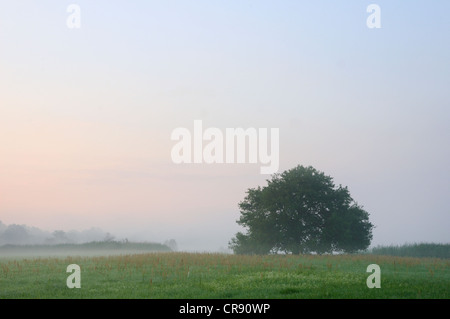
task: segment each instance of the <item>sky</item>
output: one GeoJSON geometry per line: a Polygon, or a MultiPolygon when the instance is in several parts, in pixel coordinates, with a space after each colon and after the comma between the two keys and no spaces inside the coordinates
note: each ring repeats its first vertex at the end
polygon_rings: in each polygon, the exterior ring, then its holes
{"type": "Polygon", "coordinates": [[[201,120],[205,128],[279,128],[279,172],[301,165],[311,166],[333,177],[335,184],[347,186],[353,198],[369,212],[374,228],[372,246],[418,242],[449,242],[450,210],[450,89],[450,1],[258,1],[254,0],[138,1],[49,1],[0,1],[0,221],[6,224],[26,224],[46,230],[80,230],[96,227],[122,238],[160,242],[173,237],[181,250],[214,251],[225,248],[236,232],[243,230],[235,223],[239,216],[238,203],[244,199],[247,189],[265,185],[270,176],[260,174],[260,164],[175,164],[171,157],[173,129],[182,127],[194,132],[194,120],[201,120]],[[369,4],[379,5],[381,28],[368,28],[369,4]],[[74,12],[66,10],[72,4],[79,6],[80,27],[70,28],[67,22],[74,12]]]}

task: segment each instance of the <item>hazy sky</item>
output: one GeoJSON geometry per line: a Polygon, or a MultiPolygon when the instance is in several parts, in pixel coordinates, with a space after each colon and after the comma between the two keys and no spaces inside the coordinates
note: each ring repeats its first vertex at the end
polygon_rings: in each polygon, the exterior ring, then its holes
{"type": "Polygon", "coordinates": [[[194,120],[202,120],[205,127],[230,128],[280,128],[280,172],[300,164],[311,165],[333,177],[336,184],[347,185],[354,199],[366,209],[375,225],[373,245],[424,241],[449,242],[450,210],[450,34],[450,1],[258,1],[254,0],[200,1],[23,1],[0,1],[0,220],[6,224],[26,224],[49,230],[98,228],[129,239],[160,241],[174,237],[181,249],[212,250],[224,247],[239,229],[235,222],[239,215],[238,204],[245,196],[246,189],[264,184],[268,176],[259,174],[260,164],[174,164],[171,159],[171,132],[179,126],[193,130],[194,120]],[[381,29],[368,29],[366,8],[373,2],[381,7],[381,29]],[[81,28],[69,29],[67,8],[72,2],[80,6],[81,28]]]}

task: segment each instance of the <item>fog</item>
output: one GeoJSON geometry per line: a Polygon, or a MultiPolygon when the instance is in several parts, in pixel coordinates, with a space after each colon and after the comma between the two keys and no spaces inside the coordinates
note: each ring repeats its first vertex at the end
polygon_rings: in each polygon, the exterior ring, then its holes
{"type": "Polygon", "coordinates": [[[450,23],[450,1],[379,1],[381,28],[367,26],[369,2],[351,1],[136,1],[79,1],[81,26],[70,25],[69,2],[23,0],[19,1],[0,1],[0,221],[0,245],[78,243],[108,239],[161,242],[174,238],[182,251],[227,251],[228,243],[241,228],[235,223],[239,216],[238,203],[244,199],[247,189],[265,185],[267,175],[260,174],[261,163],[175,163],[171,155],[176,142],[170,137],[177,128],[185,128],[195,137],[194,122],[201,119],[204,129],[214,128],[223,133],[228,129],[279,130],[279,173],[299,165],[312,166],[332,177],[337,185],[348,186],[352,197],[367,210],[374,225],[372,246],[421,242],[449,242],[450,210],[450,93],[450,23]]]}
{"type": "MultiPolygon", "coordinates": [[[[148,229],[139,231],[139,227],[131,231],[118,231],[114,234],[105,231],[99,228],[93,227],[83,230],[68,230],[70,231],[58,230],[50,231],[37,228],[30,225],[6,224],[0,221],[0,246],[9,245],[47,245],[70,244],[80,244],[94,242],[109,242],[113,241],[117,242],[160,243],[167,246],[173,251],[183,250],[184,251],[212,251],[226,253],[232,252],[226,246],[228,233],[211,231],[209,235],[211,238],[215,233],[215,240],[208,242],[204,237],[200,236],[196,238],[191,236],[192,229],[183,232],[182,229],[173,228],[170,230],[159,227],[152,232],[148,229]],[[181,245],[178,244],[177,240],[169,237],[175,233],[181,241],[181,245]],[[219,245],[221,236],[225,239],[223,247],[219,245]]],[[[99,250],[97,254],[103,254],[99,250]]],[[[32,250],[26,253],[31,254],[32,250]]]]}
{"type": "Polygon", "coordinates": [[[98,228],[92,228],[80,231],[74,230],[68,231],[56,230],[51,232],[42,230],[36,227],[24,225],[11,224],[7,225],[0,221],[0,245],[39,245],[72,244],[78,244],[96,241],[110,241],[115,239],[115,237],[109,233],[105,232],[98,228]]]}

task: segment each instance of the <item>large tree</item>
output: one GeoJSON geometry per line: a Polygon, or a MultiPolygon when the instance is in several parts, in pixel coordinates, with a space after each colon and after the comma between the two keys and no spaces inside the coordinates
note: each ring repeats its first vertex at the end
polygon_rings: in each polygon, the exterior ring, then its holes
{"type": "Polygon", "coordinates": [[[230,247],[236,254],[262,254],[280,252],[296,254],[309,253],[353,252],[365,249],[371,244],[373,226],[369,221],[369,214],[351,198],[347,187],[335,186],[331,177],[311,167],[298,166],[280,174],[273,175],[267,186],[249,189],[245,198],[239,205],[241,215],[237,223],[248,229],[245,234],[240,232],[231,240],[230,247]]]}

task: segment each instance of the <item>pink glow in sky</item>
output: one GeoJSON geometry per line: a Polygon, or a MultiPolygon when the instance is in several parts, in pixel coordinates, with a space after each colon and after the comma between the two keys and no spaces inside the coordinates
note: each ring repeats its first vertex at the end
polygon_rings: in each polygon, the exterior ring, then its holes
{"type": "Polygon", "coordinates": [[[171,132],[178,127],[193,128],[194,120],[202,120],[206,126],[220,128],[280,128],[280,172],[300,164],[312,166],[334,177],[335,183],[348,186],[351,194],[369,213],[375,226],[373,245],[425,241],[448,242],[450,171],[449,93],[450,73],[449,15],[450,4],[420,1],[412,8],[401,8],[387,1],[381,1],[383,24],[381,30],[366,27],[366,4],[349,3],[280,1],[175,2],[149,1],[135,2],[81,1],[81,29],[69,29],[66,24],[67,3],[11,1],[0,3],[0,221],[6,224],[25,224],[48,230],[78,230],[97,227],[121,237],[139,240],[162,241],[175,237],[181,249],[212,250],[224,247],[239,229],[235,221],[239,216],[238,205],[248,188],[264,185],[268,176],[259,174],[260,164],[197,164],[176,165],[171,160],[171,132]]]}

